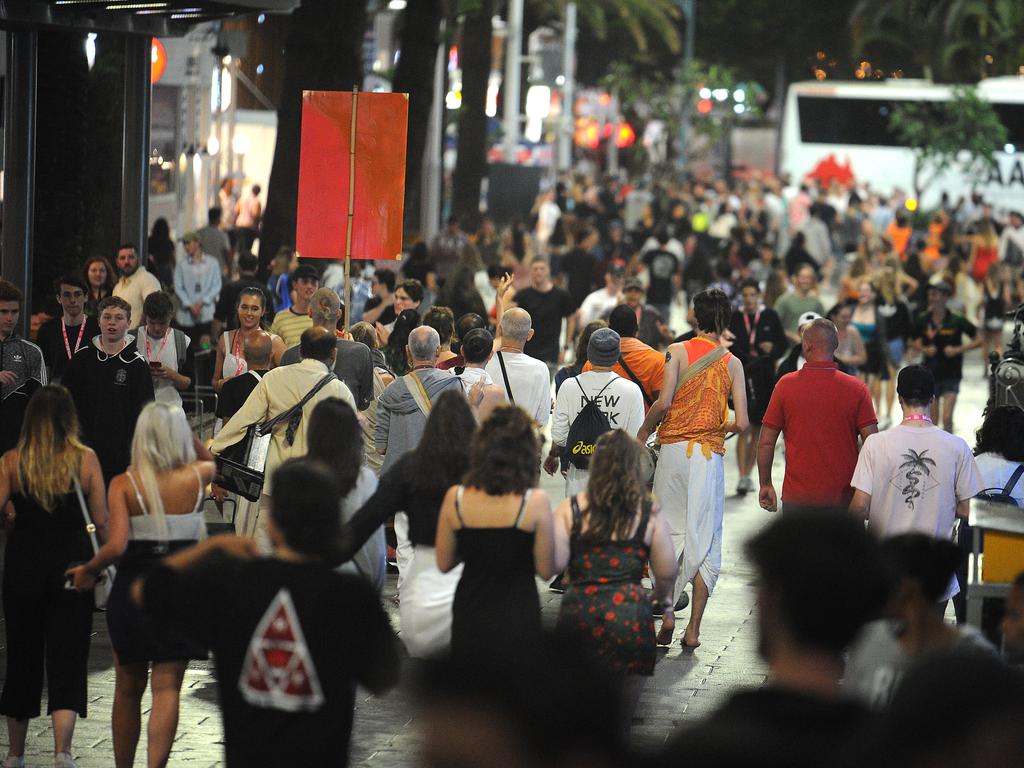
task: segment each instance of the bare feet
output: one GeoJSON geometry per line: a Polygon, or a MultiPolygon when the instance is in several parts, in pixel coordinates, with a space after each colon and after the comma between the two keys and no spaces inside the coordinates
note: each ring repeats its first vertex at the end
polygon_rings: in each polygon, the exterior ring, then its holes
{"type": "Polygon", "coordinates": [[[700,645],[699,636],[697,632],[693,630],[688,626],[681,640],[681,644],[683,648],[694,649],[698,648],[700,645]]]}
{"type": "Polygon", "coordinates": [[[661,627],[657,635],[656,640],[657,645],[664,646],[671,644],[674,632],[675,620],[671,612],[667,612],[663,618],[661,627]]]}

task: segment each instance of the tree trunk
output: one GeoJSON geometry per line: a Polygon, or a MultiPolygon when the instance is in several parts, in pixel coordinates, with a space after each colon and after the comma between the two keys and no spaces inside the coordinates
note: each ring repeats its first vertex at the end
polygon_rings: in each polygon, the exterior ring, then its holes
{"type": "Polygon", "coordinates": [[[39,35],[36,159],[36,177],[33,249],[33,297],[27,297],[32,308],[56,311],[52,282],[64,272],[77,272],[81,267],[84,202],[94,194],[93,178],[86,178],[82,159],[86,151],[86,136],[82,129],[86,117],[88,69],[84,51],[84,34],[59,31],[42,31],[39,35]]]}
{"type": "Polygon", "coordinates": [[[354,85],[362,85],[362,45],[367,21],[366,4],[361,2],[338,2],[334,0],[303,0],[301,6],[293,12],[285,53],[285,71],[278,113],[277,137],[259,251],[263,271],[281,246],[293,247],[295,240],[298,177],[300,151],[302,90],[351,90],[354,85]]]}
{"type": "MultiPolygon", "coordinates": [[[[428,128],[433,102],[433,88],[440,27],[443,16],[442,0],[410,0],[402,18],[403,26],[400,35],[400,57],[394,74],[393,91],[409,93],[409,114],[405,187],[404,223],[407,236],[418,233],[424,225],[420,220],[421,180],[428,128]]],[[[429,190],[427,194],[440,194],[440,190],[429,190]]]]}
{"type": "Polygon", "coordinates": [[[479,205],[481,184],[486,172],[487,128],[486,102],[487,88],[491,66],[492,10],[491,3],[483,2],[481,7],[464,17],[460,49],[460,66],[462,73],[462,101],[458,117],[458,153],[453,179],[453,215],[470,226],[479,216],[479,205]]]}

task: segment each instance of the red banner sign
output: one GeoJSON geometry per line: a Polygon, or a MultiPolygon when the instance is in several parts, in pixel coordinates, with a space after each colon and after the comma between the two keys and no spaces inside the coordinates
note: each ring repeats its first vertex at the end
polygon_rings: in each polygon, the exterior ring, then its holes
{"type": "Polygon", "coordinates": [[[303,97],[301,143],[297,213],[296,249],[302,257],[345,259],[348,236],[350,202],[352,207],[351,257],[355,259],[401,259],[408,110],[408,94],[320,91],[305,91],[303,97]]]}

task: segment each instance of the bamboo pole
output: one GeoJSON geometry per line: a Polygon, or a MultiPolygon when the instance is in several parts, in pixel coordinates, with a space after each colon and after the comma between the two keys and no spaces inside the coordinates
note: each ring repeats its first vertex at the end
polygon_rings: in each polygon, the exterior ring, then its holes
{"type": "Polygon", "coordinates": [[[351,256],[352,234],[354,219],[354,189],[355,179],[357,111],[359,87],[354,84],[352,95],[352,107],[350,137],[350,161],[347,222],[345,261],[344,318],[343,324],[345,333],[349,333],[351,289],[351,256]]]}

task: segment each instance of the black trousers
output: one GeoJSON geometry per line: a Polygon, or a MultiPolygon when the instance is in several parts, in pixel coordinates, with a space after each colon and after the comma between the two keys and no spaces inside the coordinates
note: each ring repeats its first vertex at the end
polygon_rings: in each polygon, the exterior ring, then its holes
{"type": "Polygon", "coordinates": [[[92,627],[93,595],[63,589],[63,575],[53,572],[40,580],[39,574],[15,573],[5,567],[2,591],[7,643],[6,672],[0,703],[0,714],[20,720],[39,717],[45,664],[48,695],[47,715],[56,710],[75,710],[81,717],[86,717],[88,660],[92,627]]]}

